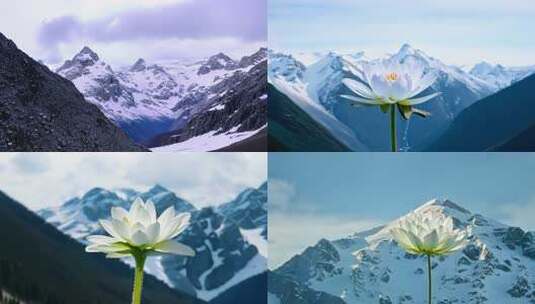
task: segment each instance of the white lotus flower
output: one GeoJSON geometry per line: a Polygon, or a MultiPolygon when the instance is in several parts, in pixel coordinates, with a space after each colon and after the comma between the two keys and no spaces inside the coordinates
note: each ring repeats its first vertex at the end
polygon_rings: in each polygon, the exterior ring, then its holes
{"type": "Polygon", "coordinates": [[[412,213],[404,219],[400,221],[399,226],[391,229],[391,234],[400,246],[410,253],[417,255],[425,255],[427,258],[428,284],[428,304],[432,304],[432,256],[440,256],[450,254],[461,249],[467,245],[467,233],[458,229],[454,228],[452,217],[440,216],[434,216],[431,214],[426,214],[412,213]]]}
{"type": "Polygon", "coordinates": [[[403,119],[408,120],[413,113],[426,118],[430,113],[415,108],[414,106],[421,104],[437,96],[442,93],[438,92],[426,96],[416,97],[435,82],[436,78],[435,74],[431,72],[424,73],[424,67],[420,62],[410,57],[401,63],[393,59],[363,63],[361,68],[358,67],[349,60],[344,59],[345,65],[345,69],[358,77],[360,81],[348,78],[343,79],[342,82],[358,96],[348,95],[341,95],[341,97],[352,101],[354,105],[379,106],[384,113],[390,112],[391,138],[391,148],[392,152],[397,151],[396,111],[396,107],[401,114],[403,119]]]}
{"type": "Polygon", "coordinates": [[[189,226],[190,213],[175,214],[174,206],[169,207],[158,218],[154,204],[150,201],[145,204],[142,199],[136,198],[129,211],[119,207],[112,207],[111,212],[111,219],[99,221],[101,225],[110,236],[100,235],[94,235],[87,238],[90,244],[86,248],[86,252],[103,252],[110,258],[119,258],[131,256],[135,259],[135,265],[134,280],[132,298],[132,304],[141,304],[141,299],[145,262],[147,257],[152,255],[169,254],[188,256],[194,256],[196,252],[191,248],[172,239],[178,235],[189,226]]]}
{"type": "Polygon", "coordinates": [[[142,253],[146,255],[171,254],[190,256],[194,256],[195,252],[189,247],[174,240],[172,240],[189,226],[190,213],[175,214],[174,207],[170,207],[166,210],[157,218],[156,210],[154,204],[150,201],[145,204],[139,197],[132,205],[129,211],[119,207],[113,207],[111,210],[111,219],[107,220],[101,220],[100,224],[110,236],[100,235],[94,235],[87,238],[90,243],[86,248],[86,252],[102,252],[107,254],[107,257],[114,258],[119,258],[142,253]]]}
{"type": "Polygon", "coordinates": [[[433,72],[424,73],[424,65],[413,59],[409,58],[402,63],[396,60],[391,59],[367,63],[363,63],[360,69],[350,62],[346,60],[346,67],[354,74],[361,79],[364,83],[348,78],[341,80],[347,87],[358,96],[342,95],[343,98],[366,105],[393,105],[398,104],[404,106],[412,106],[421,104],[439,95],[439,92],[421,97],[415,97],[433,84],[436,80],[436,76],[433,72]]]}
{"type": "Polygon", "coordinates": [[[425,215],[415,213],[410,215],[405,219],[401,221],[398,227],[391,229],[391,234],[401,247],[411,254],[435,256],[450,254],[461,249],[467,245],[467,233],[463,231],[454,228],[452,217],[425,215]]]}

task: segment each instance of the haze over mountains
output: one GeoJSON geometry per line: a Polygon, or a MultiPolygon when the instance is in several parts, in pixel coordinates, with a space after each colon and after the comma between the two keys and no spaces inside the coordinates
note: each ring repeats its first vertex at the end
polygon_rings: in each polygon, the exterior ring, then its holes
{"type": "MultiPolygon", "coordinates": [[[[425,282],[424,259],[407,253],[398,246],[390,234],[390,228],[396,225],[402,217],[387,224],[337,240],[326,240],[318,236],[318,243],[298,254],[270,273],[268,301],[271,304],[284,304],[305,303],[309,304],[346,303],[418,304],[425,302],[425,282]]],[[[456,228],[467,231],[469,235],[469,244],[462,250],[450,256],[433,259],[434,293],[434,303],[535,303],[535,277],[532,271],[535,261],[535,232],[528,232],[516,227],[511,227],[480,214],[476,214],[451,201],[434,199],[412,211],[417,213],[434,214],[442,214],[452,217],[456,228]]]]}
{"type": "Polygon", "coordinates": [[[79,53],[59,67],[56,72],[73,82],[84,95],[86,100],[98,106],[107,117],[123,129],[133,140],[151,147],[168,146],[165,150],[215,150],[245,139],[259,132],[266,124],[266,79],[267,51],[263,49],[236,61],[221,52],[203,60],[181,59],[170,61],[150,63],[140,58],[131,67],[121,68],[113,68],[88,47],[84,47],[79,53]]]}
{"type": "Polygon", "coordinates": [[[84,244],[88,235],[104,233],[97,220],[108,218],[112,207],[117,206],[128,208],[135,198],[140,197],[144,200],[152,200],[159,214],[171,205],[179,212],[192,212],[191,226],[178,239],[196,250],[197,256],[188,259],[178,256],[155,257],[148,260],[145,271],[155,276],[169,286],[195,297],[214,303],[234,303],[238,298],[251,303],[265,303],[267,257],[267,182],[256,189],[246,189],[233,200],[216,207],[198,209],[166,188],[156,185],[146,192],[140,192],[133,189],[122,189],[108,190],[100,188],[91,189],[82,196],[70,199],[59,207],[42,209],[37,212],[40,216],[66,234],[84,244]]]}
{"type": "MultiPolygon", "coordinates": [[[[348,72],[343,61],[348,61],[358,66],[363,63],[375,60],[367,58],[363,52],[344,55],[332,52],[325,54],[312,54],[307,57],[299,53],[298,58],[305,58],[308,62],[307,66],[293,56],[269,50],[268,80],[278,91],[288,97],[312,118],[330,131],[333,137],[351,149],[359,151],[382,151],[388,149],[388,121],[384,114],[375,108],[362,107],[354,108],[338,96],[350,93],[340,81],[347,77],[355,77],[348,72]]],[[[386,57],[394,60],[403,61],[410,57],[424,65],[427,70],[437,73],[438,79],[424,94],[440,91],[442,95],[422,105],[423,110],[431,112],[432,116],[425,119],[413,118],[408,123],[399,119],[398,137],[403,150],[421,150],[436,140],[450,125],[459,114],[475,102],[515,83],[535,72],[535,66],[508,68],[498,65],[494,66],[487,63],[480,63],[467,71],[462,68],[446,64],[405,43],[398,52],[386,57]]]]}

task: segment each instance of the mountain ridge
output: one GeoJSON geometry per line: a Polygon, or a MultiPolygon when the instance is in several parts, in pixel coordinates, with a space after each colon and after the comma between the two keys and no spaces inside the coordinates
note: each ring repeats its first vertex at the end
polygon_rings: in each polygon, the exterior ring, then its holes
{"type": "Polygon", "coordinates": [[[251,70],[261,64],[266,55],[266,48],[261,48],[256,52],[239,60],[235,60],[221,52],[206,59],[198,60],[189,59],[150,63],[140,57],[131,67],[114,69],[87,46],[55,71],[73,82],[90,102],[98,106],[106,116],[138,142],[146,145],[163,144],[154,140],[171,132],[182,131],[180,137],[172,136],[172,140],[185,141],[190,138],[201,134],[191,131],[195,127],[206,135],[209,131],[226,132],[235,127],[240,132],[260,129],[254,120],[260,120],[260,116],[265,114],[256,98],[261,95],[241,95],[235,98],[239,102],[227,101],[224,94],[240,90],[241,86],[262,85],[262,79],[249,79],[241,84],[237,83],[251,70]],[[212,122],[217,121],[224,123],[223,119],[210,117],[220,112],[226,115],[225,106],[230,109],[234,103],[241,114],[228,121],[221,130],[212,122]],[[198,122],[192,122],[197,118],[198,122]]]}
{"type": "MultiPolygon", "coordinates": [[[[272,272],[276,275],[284,277],[288,288],[293,284],[305,286],[309,292],[318,292],[333,296],[343,303],[363,303],[415,304],[424,302],[425,288],[424,262],[421,257],[411,255],[403,251],[395,242],[389,230],[407,215],[404,215],[380,227],[367,232],[331,241],[323,239],[293,257],[272,272]],[[415,279],[423,284],[414,284],[415,279]]],[[[435,303],[535,303],[535,290],[531,287],[535,282],[535,276],[526,270],[535,263],[535,232],[527,232],[517,227],[511,227],[471,211],[451,201],[443,199],[434,199],[409,212],[433,215],[444,215],[452,217],[455,228],[467,231],[469,243],[464,249],[450,256],[433,259],[435,283],[435,303]]],[[[289,304],[302,303],[297,300],[287,301],[282,292],[270,289],[271,303],[289,304]]],[[[311,300],[307,304],[318,304],[323,302],[311,300]]]]}

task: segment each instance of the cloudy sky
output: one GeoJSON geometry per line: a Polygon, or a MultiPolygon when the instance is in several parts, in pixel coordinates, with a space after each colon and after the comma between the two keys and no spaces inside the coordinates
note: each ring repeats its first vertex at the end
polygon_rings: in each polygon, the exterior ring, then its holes
{"type": "Polygon", "coordinates": [[[441,59],[447,63],[462,65],[471,65],[483,60],[510,65],[535,65],[535,41],[532,37],[533,19],[535,15],[535,1],[515,0],[506,1],[500,0],[440,0],[436,1],[420,0],[393,1],[389,0],[269,0],[269,45],[274,49],[291,52],[336,50],[342,52],[364,51],[372,58],[397,51],[403,43],[408,43],[415,47],[423,50],[430,55],[441,59]]]}
{"type": "Polygon", "coordinates": [[[381,153],[269,153],[269,217],[270,267],[278,265],[305,248],[316,243],[320,238],[335,239],[389,222],[407,213],[433,198],[447,198],[468,209],[513,226],[518,226],[524,229],[535,230],[533,218],[535,211],[535,189],[533,185],[535,173],[535,153],[431,153],[405,153],[401,154],[381,153]]]}
{"type": "Polygon", "coordinates": [[[267,179],[266,153],[105,153],[0,153],[0,190],[32,209],[58,205],[73,197],[81,195],[94,187],[102,187],[107,189],[127,187],[142,191],[146,191],[155,184],[159,184],[175,192],[179,196],[189,201],[198,207],[220,204],[229,201],[247,187],[258,187],[267,179]]]}
{"type": "Polygon", "coordinates": [[[179,57],[197,58],[211,55],[222,51],[234,57],[240,57],[266,45],[267,34],[266,13],[266,0],[85,0],[18,0],[18,1],[0,1],[0,11],[5,12],[0,19],[0,31],[16,42],[19,47],[34,58],[43,60],[48,63],[56,63],[72,57],[85,45],[89,46],[111,64],[132,64],[138,58],[142,57],[149,60],[172,59],[179,57]]]}

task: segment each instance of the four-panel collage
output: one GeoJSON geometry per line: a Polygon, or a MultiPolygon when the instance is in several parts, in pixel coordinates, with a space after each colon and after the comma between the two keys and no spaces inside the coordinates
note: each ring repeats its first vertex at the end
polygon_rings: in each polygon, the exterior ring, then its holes
{"type": "Polygon", "coordinates": [[[0,304],[535,304],[535,97],[535,39],[532,32],[535,5],[532,1],[307,0],[0,0],[0,304]]]}

